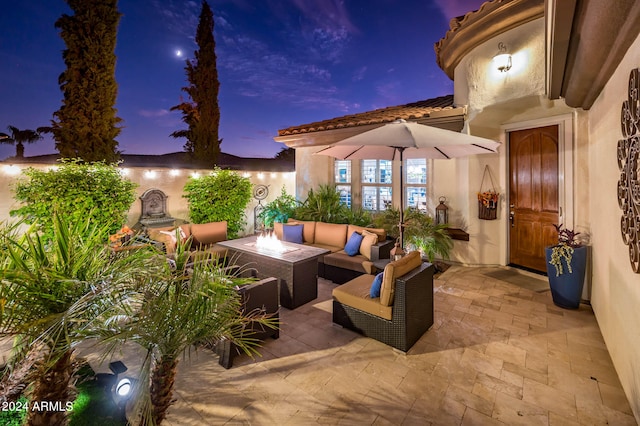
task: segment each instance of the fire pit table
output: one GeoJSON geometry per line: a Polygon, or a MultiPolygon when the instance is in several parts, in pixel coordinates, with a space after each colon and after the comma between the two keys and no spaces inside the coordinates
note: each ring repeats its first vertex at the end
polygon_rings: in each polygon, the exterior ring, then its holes
{"type": "Polygon", "coordinates": [[[289,309],[294,309],[317,298],[317,268],[318,258],[325,254],[329,253],[329,250],[287,242],[281,242],[281,251],[256,246],[258,236],[250,236],[243,238],[224,241],[216,244],[226,247],[230,252],[231,256],[235,255],[240,257],[236,261],[240,264],[255,264],[259,278],[274,277],[278,278],[279,283],[280,305],[289,309]]]}

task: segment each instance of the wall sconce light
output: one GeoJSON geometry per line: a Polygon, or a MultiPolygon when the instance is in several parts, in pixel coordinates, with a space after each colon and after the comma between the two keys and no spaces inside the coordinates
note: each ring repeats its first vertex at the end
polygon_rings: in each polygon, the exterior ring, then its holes
{"type": "Polygon", "coordinates": [[[512,57],[507,51],[506,45],[502,41],[498,45],[498,53],[493,57],[493,61],[497,68],[501,72],[506,72],[510,70],[512,66],[512,57]]]}

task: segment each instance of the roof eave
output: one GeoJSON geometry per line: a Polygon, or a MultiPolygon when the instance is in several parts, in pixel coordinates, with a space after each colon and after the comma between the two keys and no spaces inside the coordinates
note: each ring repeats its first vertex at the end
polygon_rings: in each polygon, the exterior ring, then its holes
{"type": "MultiPolygon", "coordinates": [[[[275,141],[283,143],[290,148],[301,148],[306,147],[330,145],[345,139],[381,126],[388,123],[375,123],[377,124],[363,125],[328,130],[309,132],[304,132],[300,133],[274,137],[275,141]]],[[[466,112],[466,107],[458,107],[456,108],[431,112],[430,117],[425,117],[414,120],[406,120],[417,122],[421,124],[428,125],[454,131],[461,131],[464,125],[464,120],[466,112]]]]}

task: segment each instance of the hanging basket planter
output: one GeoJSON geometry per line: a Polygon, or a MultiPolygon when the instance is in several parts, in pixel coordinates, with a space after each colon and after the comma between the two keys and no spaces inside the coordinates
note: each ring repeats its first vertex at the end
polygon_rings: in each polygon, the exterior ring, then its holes
{"type": "Polygon", "coordinates": [[[479,211],[478,215],[479,219],[488,220],[493,220],[497,219],[497,208],[500,194],[496,191],[494,182],[488,165],[486,165],[484,171],[481,183],[480,190],[477,195],[478,197],[478,205],[479,211]],[[491,183],[491,189],[483,191],[484,182],[487,174],[491,183]]]}

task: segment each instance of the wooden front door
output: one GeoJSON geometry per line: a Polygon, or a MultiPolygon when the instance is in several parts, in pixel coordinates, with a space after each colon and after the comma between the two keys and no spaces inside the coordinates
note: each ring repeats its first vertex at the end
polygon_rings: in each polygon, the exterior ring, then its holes
{"type": "Polygon", "coordinates": [[[509,217],[510,223],[509,260],[511,264],[528,268],[546,273],[546,264],[544,248],[557,242],[557,233],[553,225],[559,222],[559,207],[558,172],[559,168],[558,145],[558,125],[517,131],[509,133],[509,168],[510,172],[509,191],[509,217]]]}

